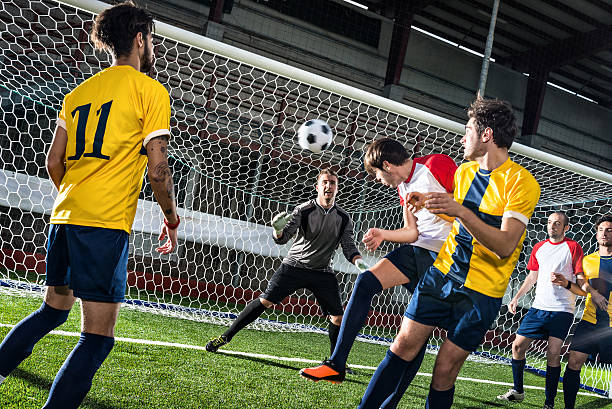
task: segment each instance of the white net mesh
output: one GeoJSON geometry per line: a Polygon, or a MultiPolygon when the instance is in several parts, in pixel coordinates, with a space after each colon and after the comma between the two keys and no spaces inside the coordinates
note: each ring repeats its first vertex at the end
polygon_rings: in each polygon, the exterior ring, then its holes
{"type": "MultiPolygon", "coordinates": [[[[460,135],[424,121],[351,98],[165,36],[159,23],[155,45],[156,62],[153,75],[171,92],[173,137],[170,153],[182,221],[178,253],[163,257],[153,251],[162,218],[145,178],[132,235],[127,298],[131,304],[151,311],[226,325],[244,305],[261,293],[289,247],[274,245],[268,224],[273,216],[313,197],[315,177],[321,167],[332,166],[340,172],[341,182],[338,203],[352,215],[357,239],[370,227],[396,228],[403,222],[396,192],[372,182],[362,168],[363,147],[376,138],[387,136],[399,139],[416,156],[442,152],[461,162],[460,135]],[[297,147],[295,133],[301,123],[310,118],[326,119],[335,133],[333,146],[321,155],[311,155],[297,147]]],[[[27,290],[44,279],[44,260],[47,225],[55,192],[43,166],[63,96],[86,78],[111,64],[108,56],[93,52],[88,36],[94,14],[52,1],[3,0],[0,10],[0,71],[1,125],[6,131],[0,135],[0,188],[1,230],[0,277],[5,287],[27,290]]],[[[572,220],[571,237],[579,242],[587,254],[596,250],[592,225],[597,217],[612,212],[611,185],[523,155],[512,154],[513,159],[529,169],[539,181],[543,193],[528,231],[524,249],[504,300],[505,305],[518,289],[527,272],[525,263],[533,245],[546,237],[546,218],[552,209],[565,209],[572,220]]],[[[301,290],[252,326],[267,330],[321,330],[325,323],[310,293],[301,290]]],[[[383,343],[395,334],[410,295],[401,288],[386,291],[374,298],[373,311],[362,334],[383,343]]],[[[522,314],[510,315],[504,305],[478,356],[501,361],[510,357],[511,334],[517,330],[522,314]]],[[[349,296],[357,271],[337,253],[334,264],[345,300],[349,296]]],[[[610,371],[593,364],[583,374],[583,380],[601,392],[609,390],[610,371]]],[[[546,369],[545,344],[535,344],[527,361],[537,369],[546,369]]],[[[370,265],[393,248],[393,244],[384,244],[376,253],[364,253],[370,265]]],[[[523,298],[523,307],[530,307],[530,295],[523,298]]],[[[192,35],[194,45],[202,38],[192,35]]],[[[439,333],[432,344],[440,344],[439,333]]]]}

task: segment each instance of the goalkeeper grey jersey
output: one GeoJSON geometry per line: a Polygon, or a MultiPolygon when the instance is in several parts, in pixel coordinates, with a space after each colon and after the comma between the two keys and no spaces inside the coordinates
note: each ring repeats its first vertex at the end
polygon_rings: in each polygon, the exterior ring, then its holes
{"type": "Polygon", "coordinates": [[[293,212],[293,216],[283,229],[281,238],[273,240],[278,244],[286,244],[297,232],[297,236],[287,255],[282,262],[295,267],[305,268],[322,271],[333,272],[330,263],[335,251],[341,244],[344,256],[350,263],[355,256],[360,255],[354,241],[351,218],[345,211],[336,205],[327,210],[318,205],[315,198],[296,207],[293,212]]]}

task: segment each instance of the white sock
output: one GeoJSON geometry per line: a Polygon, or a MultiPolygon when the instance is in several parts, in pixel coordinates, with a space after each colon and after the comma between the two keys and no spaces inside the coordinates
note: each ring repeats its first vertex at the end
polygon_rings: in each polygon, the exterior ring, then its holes
{"type": "Polygon", "coordinates": [[[0,375],[0,384],[2,384],[2,383],[6,378],[0,375]]]}

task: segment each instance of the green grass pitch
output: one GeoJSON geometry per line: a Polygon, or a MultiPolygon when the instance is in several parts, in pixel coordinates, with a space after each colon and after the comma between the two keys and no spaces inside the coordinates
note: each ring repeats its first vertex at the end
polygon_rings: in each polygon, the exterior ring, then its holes
{"type": "MultiPolygon", "coordinates": [[[[359,369],[356,375],[349,375],[343,385],[334,385],[324,382],[314,383],[300,377],[297,370],[310,364],[208,352],[171,346],[144,345],[119,341],[93,380],[93,387],[81,407],[90,409],[195,408],[301,408],[356,408],[372,374],[369,370],[359,369]]],[[[76,337],[50,334],[38,343],[33,353],[0,387],[0,408],[13,409],[40,408],[45,402],[55,374],[77,341],[76,337]]],[[[223,331],[223,327],[145,313],[125,308],[121,311],[115,336],[201,346],[223,331]]],[[[224,348],[234,351],[319,360],[329,355],[329,341],[326,335],[305,333],[280,333],[243,330],[224,348]]],[[[495,402],[494,398],[507,390],[507,386],[458,380],[454,408],[487,408],[508,406],[495,402]]],[[[14,324],[40,306],[41,299],[0,294],[0,324],[14,324]]],[[[511,369],[507,366],[467,362],[459,376],[499,382],[511,382],[511,369]]],[[[357,342],[349,358],[349,363],[377,367],[387,347],[357,342]]],[[[400,404],[400,408],[423,408],[431,378],[418,375],[400,404]]],[[[612,407],[612,402],[604,398],[578,395],[577,407],[585,409],[612,407]]],[[[528,389],[525,402],[509,406],[520,408],[541,408],[544,400],[544,391],[528,389]]],[[[67,322],[58,329],[69,332],[79,332],[80,311],[75,307],[67,322]]],[[[525,385],[544,386],[544,378],[525,373],[525,385]]],[[[431,373],[435,356],[427,354],[420,372],[431,373]]],[[[0,326],[0,339],[8,333],[9,328],[0,326]]],[[[557,395],[557,407],[563,407],[563,394],[557,395]]]]}

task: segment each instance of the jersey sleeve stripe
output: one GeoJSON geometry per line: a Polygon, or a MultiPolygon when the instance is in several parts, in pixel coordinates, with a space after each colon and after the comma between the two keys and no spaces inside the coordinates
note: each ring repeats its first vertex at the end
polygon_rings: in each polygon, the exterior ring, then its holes
{"type": "Polygon", "coordinates": [[[65,130],[67,130],[67,127],[65,119],[59,118],[57,120],[57,126],[63,128],[65,130]]]}
{"type": "Polygon", "coordinates": [[[526,227],[528,224],[529,218],[524,215],[518,212],[514,211],[505,211],[503,215],[504,218],[514,218],[518,220],[524,224],[526,227]]]}
{"type": "Polygon", "coordinates": [[[163,135],[170,135],[170,131],[167,129],[159,129],[157,130],[152,132],[148,134],[145,138],[143,142],[143,146],[146,148],[147,145],[150,140],[156,137],[163,135]]]}

